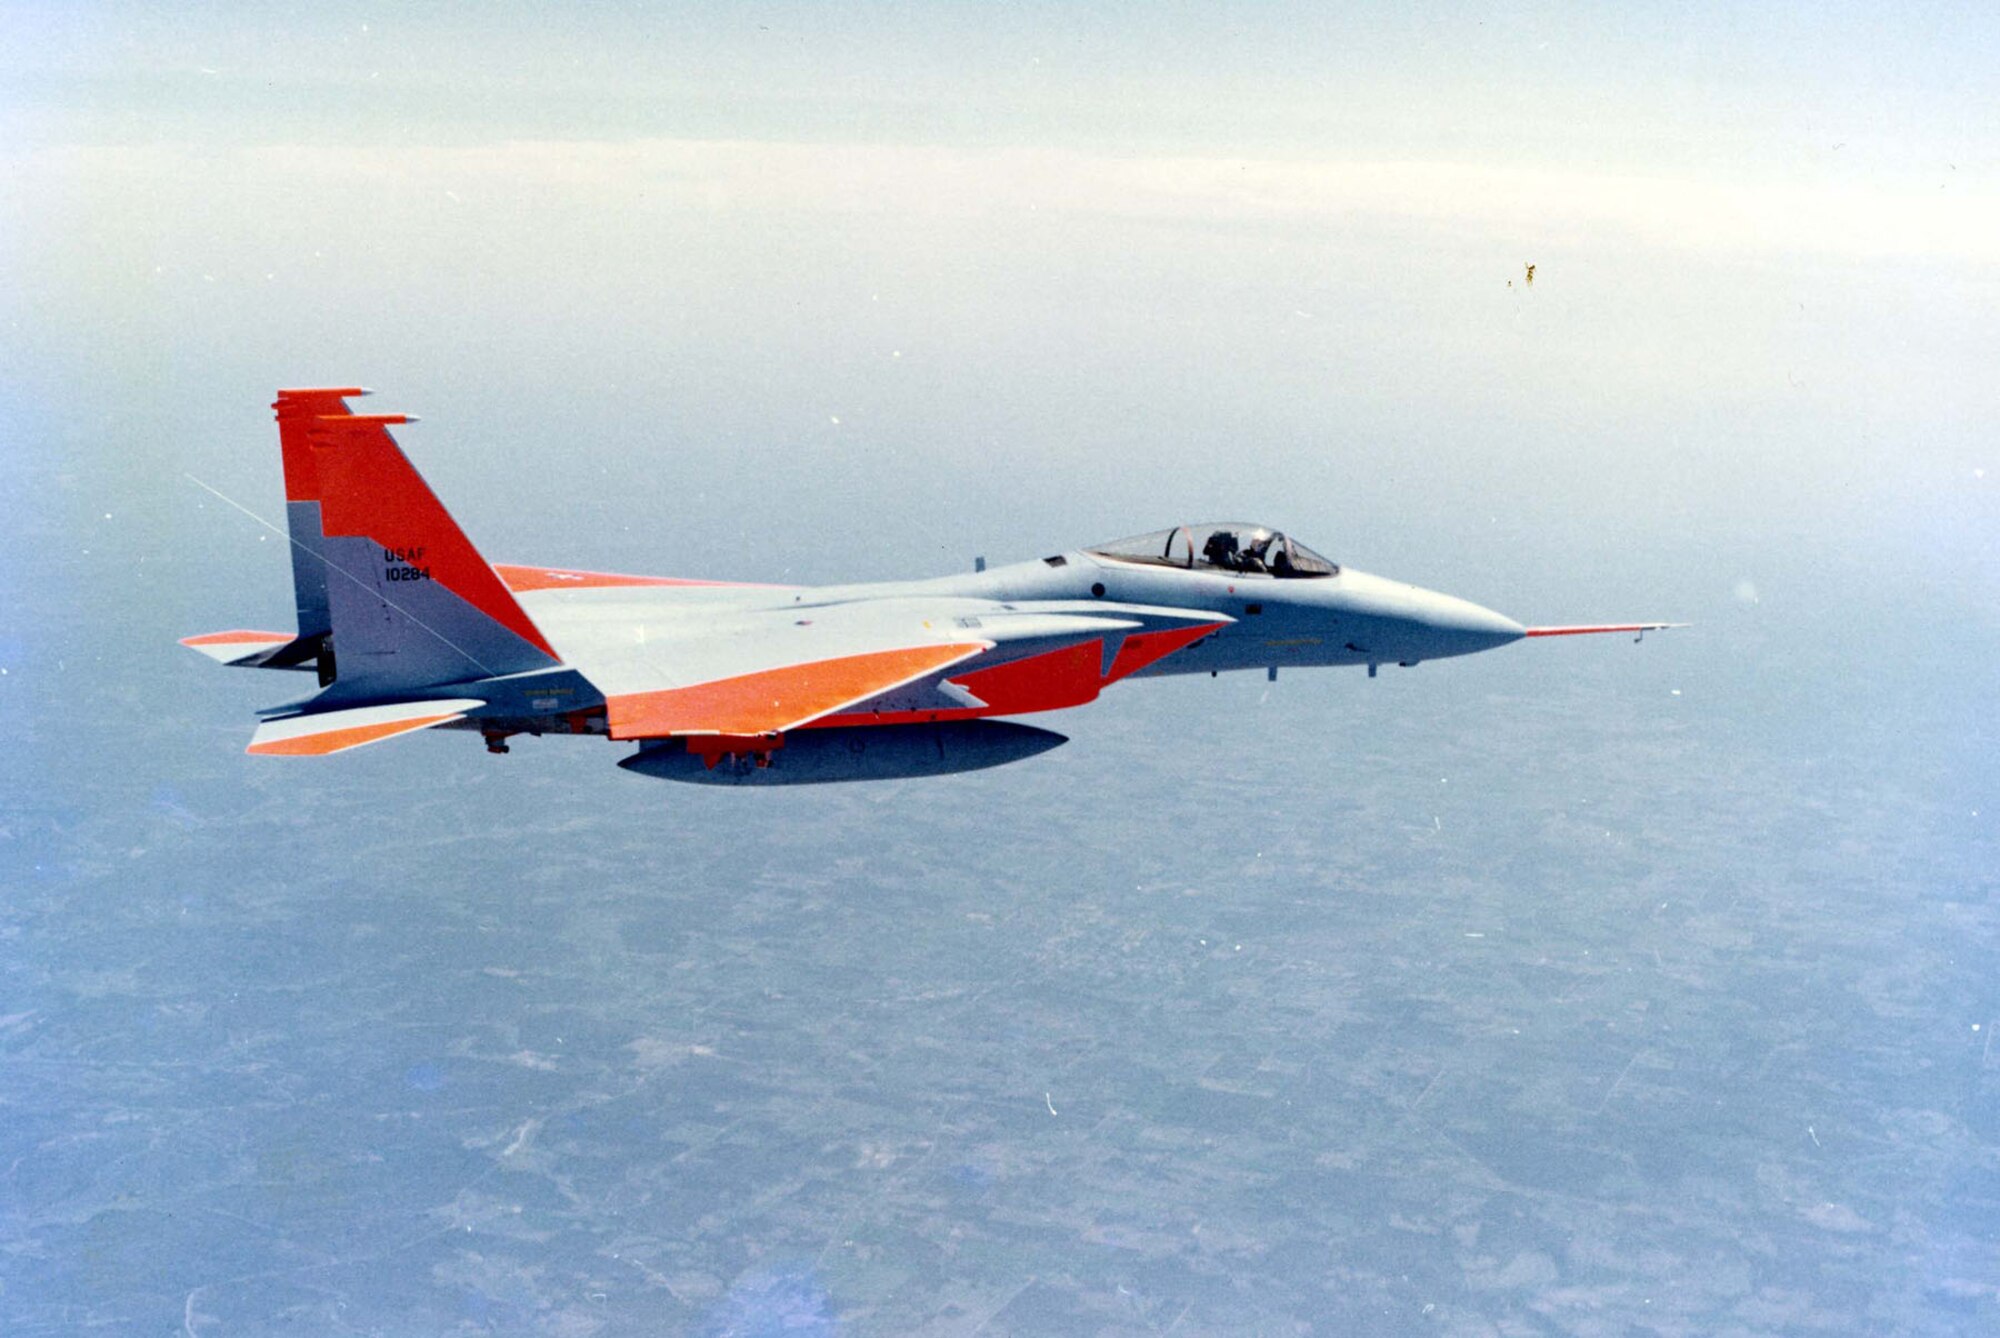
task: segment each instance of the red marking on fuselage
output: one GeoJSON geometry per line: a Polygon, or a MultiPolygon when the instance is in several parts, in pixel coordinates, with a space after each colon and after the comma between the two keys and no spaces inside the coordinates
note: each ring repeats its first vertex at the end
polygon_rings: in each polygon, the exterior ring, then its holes
{"type": "Polygon", "coordinates": [[[1126,636],[1105,679],[1106,683],[1115,682],[1188,646],[1227,624],[1223,623],[1208,623],[1159,631],[1135,633],[1126,636]]]}
{"type": "Polygon", "coordinates": [[[768,765],[769,754],[784,747],[785,737],[781,735],[740,736],[736,735],[691,735],[686,738],[686,752],[702,759],[706,770],[713,770],[723,757],[751,756],[759,759],[759,765],[768,765]]]}
{"type": "Polygon", "coordinates": [[[1085,704],[1095,699],[1104,680],[1099,676],[1103,652],[1101,640],[1093,640],[949,677],[953,681],[986,704],[979,707],[945,707],[921,710],[844,712],[812,722],[813,727],[914,724],[1040,712],[1085,704]]]}
{"type": "Polygon", "coordinates": [[[1066,708],[1094,701],[1102,684],[1101,669],[1103,648],[1101,640],[1093,640],[955,676],[951,680],[986,703],[991,713],[1023,713],[1066,708]]]}
{"type": "Polygon", "coordinates": [[[877,712],[848,712],[825,717],[810,724],[813,728],[868,725],[901,725],[964,720],[1068,708],[1094,700],[1101,688],[1172,654],[1226,624],[1213,623],[1126,636],[1109,672],[1100,677],[1103,649],[1100,639],[952,677],[953,681],[985,702],[984,706],[877,712]]]}

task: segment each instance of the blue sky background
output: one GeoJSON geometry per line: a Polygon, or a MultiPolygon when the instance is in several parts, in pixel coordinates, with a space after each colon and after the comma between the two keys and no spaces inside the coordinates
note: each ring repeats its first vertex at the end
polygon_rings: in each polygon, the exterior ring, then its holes
{"type": "MultiPolygon", "coordinates": [[[[1060,523],[1131,528],[1117,477],[1133,459],[1167,460],[1226,511],[1266,489],[1355,504],[1293,521],[1346,533],[1415,485],[1424,508],[1504,495],[1507,526],[1539,530],[1639,494],[1661,522],[1714,539],[1784,517],[1875,551],[1917,529],[1977,545],[1964,518],[1916,519],[1969,506],[1992,408],[1995,111],[1973,83],[1995,55],[1992,22],[1964,12],[1696,8],[1671,20],[1548,8],[1485,12],[1012,8],[592,10],[559,24],[496,7],[475,25],[395,8],[292,16],[89,6],[10,10],[5,87],[14,321],[23,338],[12,393],[32,405],[67,404],[109,366],[134,379],[117,412],[213,405],[223,369],[255,377],[273,360],[336,381],[344,367],[505,455],[535,448],[496,422],[539,416],[566,446],[639,466],[628,435],[662,429],[751,451],[819,446],[923,462],[887,485],[885,514],[943,511],[925,484],[982,459],[1010,524],[1052,512],[1032,483],[1052,456],[1091,459],[1105,511],[1060,523]],[[433,392],[437,379],[465,389],[491,420],[433,392]]],[[[672,466],[712,507],[727,475],[682,453],[672,466]]]]}

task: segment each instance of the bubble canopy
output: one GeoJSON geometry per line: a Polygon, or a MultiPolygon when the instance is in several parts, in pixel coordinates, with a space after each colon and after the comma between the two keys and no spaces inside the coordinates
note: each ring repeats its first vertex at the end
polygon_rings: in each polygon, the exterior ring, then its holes
{"type": "Polygon", "coordinates": [[[1288,579],[1321,578],[1338,574],[1338,565],[1271,527],[1239,522],[1214,522],[1181,526],[1089,547],[1089,553],[1119,561],[1191,570],[1205,570],[1288,579]]]}

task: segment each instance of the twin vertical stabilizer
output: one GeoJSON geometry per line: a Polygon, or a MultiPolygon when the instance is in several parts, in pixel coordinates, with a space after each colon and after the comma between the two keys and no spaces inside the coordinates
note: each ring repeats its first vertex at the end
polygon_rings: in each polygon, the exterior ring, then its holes
{"type": "Polygon", "coordinates": [[[326,706],[423,693],[443,685],[556,666],[560,659],[515,598],[414,469],[387,429],[414,420],[398,415],[350,414],[345,400],[368,392],[357,387],[280,390],[275,403],[283,460],[298,626],[298,637],[283,642],[266,633],[228,633],[188,639],[188,645],[229,663],[265,667],[317,667],[326,706]]]}
{"type": "Polygon", "coordinates": [[[318,489],[319,551],[324,559],[325,592],[335,672],[329,698],[378,699],[410,690],[557,666],[560,659],[514,597],[413,468],[386,429],[410,421],[399,415],[320,415],[308,433],[318,489]]]}

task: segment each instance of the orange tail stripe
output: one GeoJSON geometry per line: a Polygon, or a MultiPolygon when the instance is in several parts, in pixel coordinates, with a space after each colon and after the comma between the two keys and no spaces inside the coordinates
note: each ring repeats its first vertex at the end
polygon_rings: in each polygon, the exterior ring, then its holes
{"type": "Polygon", "coordinates": [[[346,398],[369,393],[359,386],[320,388],[281,389],[273,405],[278,423],[287,502],[316,502],[320,495],[319,477],[310,443],[311,426],[323,416],[347,413],[346,398]]]}

